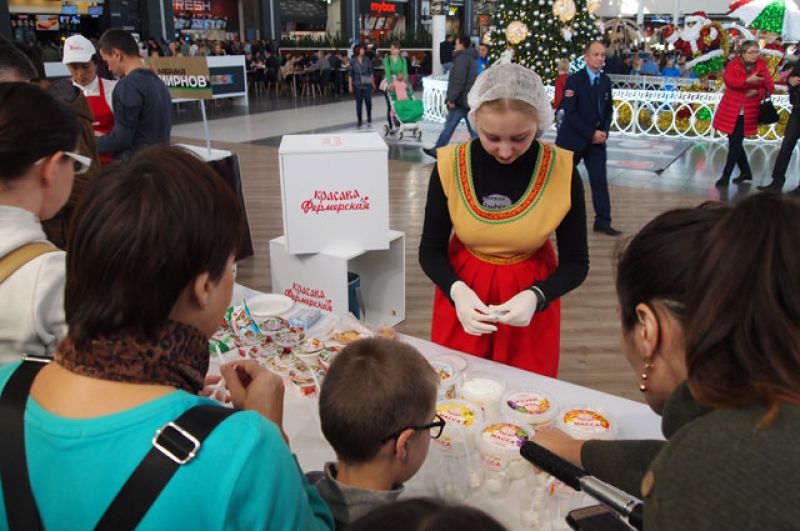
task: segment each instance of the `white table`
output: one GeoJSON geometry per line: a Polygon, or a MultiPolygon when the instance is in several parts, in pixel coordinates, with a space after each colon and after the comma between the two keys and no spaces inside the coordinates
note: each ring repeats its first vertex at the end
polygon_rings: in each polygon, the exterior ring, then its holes
{"type": "MultiPolygon", "coordinates": [[[[508,389],[531,388],[544,392],[561,406],[590,405],[605,409],[619,424],[618,438],[643,439],[663,439],[660,427],[661,419],[647,405],[622,398],[465,354],[457,353],[468,358],[470,368],[494,373],[505,380],[508,389]]],[[[335,460],[335,455],[321,433],[316,400],[303,398],[291,389],[287,389],[285,405],[284,428],[290,440],[292,451],[296,454],[303,471],[321,470],[325,462],[335,460]]],[[[532,473],[530,479],[513,481],[507,494],[502,496],[490,495],[483,486],[469,494],[463,502],[483,509],[499,520],[511,530],[530,530],[521,526],[520,517],[521,493],[531,491],[532,473]]],[[[444,459],[432,446],[431,453],[417,476],[407,483],[405,496],[438,496],[442,493],[437,482],[440,477],[444,459]]],[[[410,336],[401,335],[397,338],[414,346],[426,357],[455,352],[443,346],[410,336]]],[[[258,293],[237,284],[232,303],[240,305],[242,299],[258,293]]],[[[569,503],[570,507],[594,503],[591,499],[583,496],[575,496],[569,503]]],[[[327,317],[310,330],[308,336],[329,326],[327,317]]],[[[537,529],[566,529],[562,527],[551,527],[549,521],[537,529]]],[[[550,515],[556,510],[554,499],[550,515]]]]}

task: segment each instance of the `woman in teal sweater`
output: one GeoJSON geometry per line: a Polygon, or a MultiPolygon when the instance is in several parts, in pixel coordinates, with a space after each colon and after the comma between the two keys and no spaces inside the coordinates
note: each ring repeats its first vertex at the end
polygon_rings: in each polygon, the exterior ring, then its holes
{"type": "MultiPolygon", "coordinates": [[[[33,499],[45,529],[84,530],[93,529],[145,455],[152,449],[155,432],[194,406],[215,403],[199,396],[209,364],[208,336],[215,331],[230,301],[234,279],[232,269],[242,217],[236,198],[216,173],[196,157],[178,149],[160,146],[143,150],[124,165],[112,165],[92,182],[75,217],[68,256],[65,308],[70,333],[58,347],[54,360],[37,373],[24,409],[24,446],[33,499]]],[[[138,522],[140,529],[190,529],[333,530],[333,521],[317,490],[306,482],[282,435],[283,388],[281,380],[256,364],[238,363],[221,368],[235,406],[246,410],[229,415],[203,441],[196,456],[178,469],[138,522]]],[[[4,476],[2,493],[26,493],[21,476],[4,476]]],[[[6,528],[17,508],[6,497],[0,507],[0,528],[6,528]]],[[[0,368],[0,388],[4,388],[20,363],[0,368]]],[[[6,442],[15,434],[1,433],[6,442]]],[[[0,459],[9,459],[8,452],[1,452],[0,459]]]]}

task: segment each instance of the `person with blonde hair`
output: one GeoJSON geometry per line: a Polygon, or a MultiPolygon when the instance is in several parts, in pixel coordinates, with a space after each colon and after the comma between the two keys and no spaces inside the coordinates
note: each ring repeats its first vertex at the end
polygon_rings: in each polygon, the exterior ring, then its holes
{"type": "Polygon", "coordinates": [[[438,344],[549,376],[556,376],[558,368],[560,329],[559,297],[580,285],[588,271],[584,195],[581,181],[573,166],[571,153],[537,140],[553,124],[553,111],[539,75],[527,68],[513,64],[498,64],[479,75],[468,95],[469,121],[477,125],[478,139],[441,148],[430,181],[419,253],[422,268],[436,285],[431,338],[438,344]],[[558,248],[558,260],[549,239],[555,231],[558,248]]]}

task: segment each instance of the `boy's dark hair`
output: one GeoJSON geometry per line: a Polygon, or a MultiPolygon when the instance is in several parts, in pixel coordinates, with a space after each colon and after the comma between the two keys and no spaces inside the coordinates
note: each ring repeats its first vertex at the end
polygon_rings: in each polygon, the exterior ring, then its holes
{"type": "Polygon", "coordinates": [[[505,527],[480,509],[464,505],[448,505],[441,501],[429,498],[416,498],[385,505],[370,512],[347,526],[347,531],[447,531],[451,530],[466,531],[506,531],[505,527]]]}
{"type": "Polygon", "coordinates": [[[104,169],[87,188],[80,202],[71,227],[65,293],[65,312],[71,338],[77,343],[121,333],[150,337],[155,336],[168,321],[170,312],[182,292],[197,275],[208,272],[212,281],[220,279],[231,255],[235,253],[241,233],[242,214],[236,197],[220,176],[207,164],[194,155],[177,147],[153,146],[143,150],[124,163],[117,162],[104,169]]]}
{"type": "Polygon", "coordinates": [[[45,91],[30,83],[17,82],[15,83],[0,83],[0,184],[7,184],[23,176],[34,163],[59,151],[71,151],[75,149],[80,127],[74,114],[67,106],[58,101],[45,91]]]}
{"type": "Polygon", "coordinates": [[[15,81],[25,81],[27,82],[38,79],[39,75],[30,58],[14,44],[4,40],[0,42],[0,82],[15,81]]]}
{"type": "Polygon", "coordinates": [[[139,48],[133,36],[128,32],[119,28],[112,28],[105,31],[98,42],[98,49],[109,55],[113,49],[119,50],[127,56],[139,56],[139,48]]]}
{"type": "Polygon", "coordinates": [[[456,37],[457,41],[466,48],[470,48],[472,44],[470,37],[466,35],[460,35],[456,37]]]}
{"type": "Polygon", "coordinates": [[[319,407],[322,431],[340,459],[347,463],[364,463],[375,457],[382,445],[381,440],[400,429],[430,422],[435,405],[439,382],[438,376],[430,365],[416,349],[408,344],[383,338],[369,338],[357,341],[345,347],[335,359],[322,384],[319,407]]]}

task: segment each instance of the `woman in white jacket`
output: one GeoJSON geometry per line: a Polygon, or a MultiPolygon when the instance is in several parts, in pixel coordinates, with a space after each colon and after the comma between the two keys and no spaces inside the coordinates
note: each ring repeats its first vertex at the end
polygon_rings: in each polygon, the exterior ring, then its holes
{"type": "Polygon", "coordinates": [[[65,254],[48,244],[40,222],[54,216],[68,199],[75,174],[87,170],[90,162],[87,158],[73,153],[80,128],[72,112],[41,89],[26,83],[2,83],[0,87],[0,365],[18,359],[25,354],[48,355],[66,332],[63,304],[65,271],[65,254]]]}

